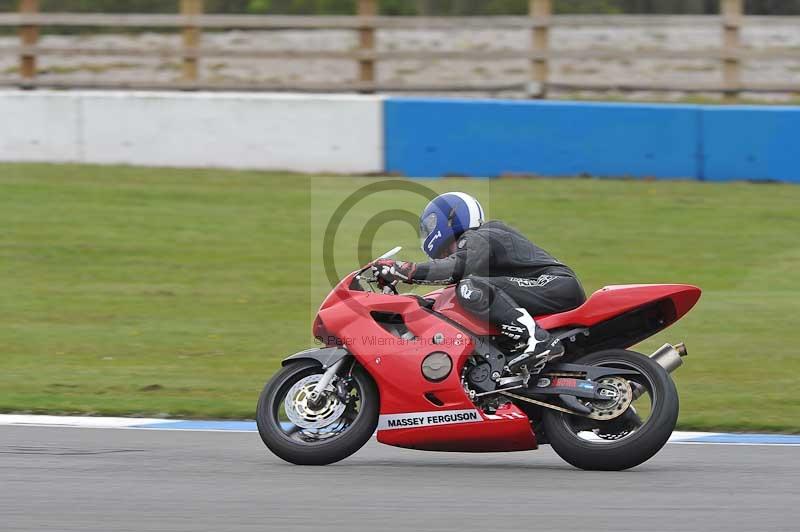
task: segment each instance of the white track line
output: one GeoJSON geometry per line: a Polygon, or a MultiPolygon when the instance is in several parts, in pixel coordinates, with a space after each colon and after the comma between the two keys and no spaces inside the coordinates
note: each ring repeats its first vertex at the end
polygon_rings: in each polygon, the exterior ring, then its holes
{"type": "MultiPolygon", "coordinates": [[[[250,421],[204,421],[146,418],[69,416],[21,415],[0,415],[0,426],[19,426],[128,429],[143,430],[170,430],[212,432],[256,432],[255,422],[250,421]]],[[[683,444],[764,446],[800,446],[800,435],[723,433],[715,432],[695,432],[675,431],[670,439],[670,443],[683,444]]]]}
{"type": "Polygon", "coordinates": [[[170,423],[175,420],[151,418],[96,417],[84,416],[59,416],[37,415],[0,415],[0,425],[12,425],[17,426],[21,425],[84,428],[133,428],[139,425],[152,425],[170,423]]]}

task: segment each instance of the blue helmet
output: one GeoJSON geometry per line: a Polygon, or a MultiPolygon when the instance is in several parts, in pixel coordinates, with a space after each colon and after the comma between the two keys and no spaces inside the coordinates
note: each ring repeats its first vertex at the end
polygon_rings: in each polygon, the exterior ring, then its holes
{"type": "Polygon", "coordinates": [[[484,221],[484,211],[479,202],[473,197],[467,194],[459,192],[449,192],[436,197],[427,205],[420,217],[420,230],[423,251],[430,257],[435,259],[442,257],[450,244],[457,239],[467,230],[479,227],[484,221]]]}

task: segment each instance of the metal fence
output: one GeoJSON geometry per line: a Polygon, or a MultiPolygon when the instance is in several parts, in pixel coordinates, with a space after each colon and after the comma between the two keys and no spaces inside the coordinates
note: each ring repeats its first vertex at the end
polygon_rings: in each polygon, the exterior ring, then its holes
{"type": "Polygon", "coordinates": [[[180,0],[180,13],[176,15],[40,13],[38,0],[21,0],[19,12],[0,14],[0,27],[19,27],[19,46],[0,48],[0,54],[19,55],[19,76],[1,83],[27,88],[39,87],[204,90],[264,90],[390,92],[526,90],[531,96],[545,97],[549,89],[584,90],[719,92],[734,98],[742,92],[800,92],[800,84],[742,82],[740,62],[752,59],[799,58],[797,50],[788,49],[746,50],[740,44],[741,27],[751,18],[743,16],[743,0],[720,0],[721,12],[719,16],[602,16],[603,23],[623,27],[657,27],[668,21],[687,20],[720,27],[722,37],[719,48],[708,50],[560,50],[549,34],[552,27],[587,24],[589,17],[552,15],[552,0],[529,0],[529,16],[457,17],[387,17],[377,15],[377,0],[359,0],[356,16],[273,16],[204,14],[203,0],[180,0]],[[618,60],[650,58],[675,59],[712,59],[722,62],[722,77],[717,83],[587,82],[554,82],[549,76],[549,61],[563,58],[618,60]],[[211,82],[199,79],[198,62],[211,58],[302,59],[343,59],[356,61],[359,66],[358,80],[349,83],[211,82]],[[182,75],[173,81],[56,81],[37,78],[37,57],[43,55],[82,56],[104,55],[142,57],[181,58],[182,75]],[[376,64],[381,60],[457,60],[476,61],[522,59],[530,61],[529,83],[503,82],[380,83],[376,79],[376,64]],[[485,28],[531,31],[529,49],[486,51],[404,51],[400,50],[380,51],[376,49],[376,34],[379,29],[458,29],[485,28]],[[204,46],[201,41],[202,30],[232,29],[289,30],[347,29],[358,33],[360,46],[352,51],[235,49],[204,46]],[[153,50],[131,47],[98,48],[74,46],[43,46],[38,43],[42,27],[89,27],[178,29],[182,36],[182,46],[153,50]]]}

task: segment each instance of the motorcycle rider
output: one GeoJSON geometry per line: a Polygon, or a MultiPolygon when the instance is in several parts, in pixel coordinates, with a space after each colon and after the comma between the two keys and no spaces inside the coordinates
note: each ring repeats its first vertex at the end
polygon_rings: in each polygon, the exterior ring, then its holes
{"type": "Polygon", "coordinates": [[[424,209],[420,218],[422,249],[432,260],[418,264],[381,258],[373,264],[373,272],[380,283],[394,286],[400,281],[411,284],[457,284],[457,297],[461,305],[472,314],[493,324],[508,340],[509,359],[507,366],[514,374],[524,368],[537,374],[547,362],[564,354],[564,346],[535,322],[532,316],[563,312],[580,306],[586,299],[583,289],[574,271],[531,242],[516,230],[499,221],[484,222],[484,210],[476,198],[461,192],[451,192],[437,196],[424,209]]]}

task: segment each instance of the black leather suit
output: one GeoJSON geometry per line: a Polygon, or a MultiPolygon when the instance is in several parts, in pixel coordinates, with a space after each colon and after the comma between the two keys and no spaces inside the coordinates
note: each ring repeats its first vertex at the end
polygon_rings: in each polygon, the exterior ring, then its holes
{"type": "Polygon", "coordinates": [[[586,300],[584,291],[574,272],[514,229],[498,221],[488,221],[479,228],[466,231],[457,241],[454,252],[445,258],[418,264],[413,279],[415,283],[436,284],[458,283],[457,292],[460,303],[473,314],[494,324],[503,330],[514,332],[506,335],[515,340],[527,341],[527,334],[514,325],[520,314],[517,308],[525,308],[533,317],[570,310],[579,306],[586,300]]]}

